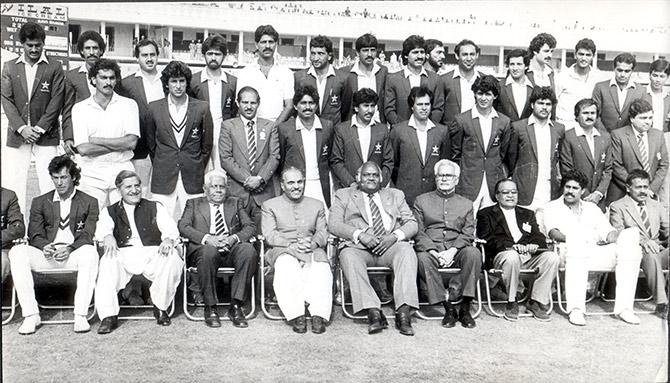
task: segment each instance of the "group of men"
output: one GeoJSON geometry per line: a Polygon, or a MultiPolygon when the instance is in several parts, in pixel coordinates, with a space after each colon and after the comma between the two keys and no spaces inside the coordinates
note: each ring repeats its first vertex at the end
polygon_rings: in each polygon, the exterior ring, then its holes
{"type": "Polygon", "coordinates": [[[158,325],[170,325],[168,311],[186,263],[197,267],[198,276],[190,288],[202,295],[206,325],[219,328],[216,285],[218,266],[234,266],[228,316],[238,328],[248,325],[242,308],[259,258],[250,239],[261,233],[269,248],[265,259],[274,270],[274,289],[279,306],[295,332],[305,333],[309,314],[313,333],[323,333],[331,313],[332,269],[325,249],[329,233],[339,238],[339,264],[347,279],[355,312],[367,311],[369,333],[381,332],[388,324],[366,270],[370,266],[391,266],[397,329],[412,336],[411,315],[423,294],[430,304],[444,304],[443,326],[477,326],[469,311],[483,266],[502,270],[500,286],[506,295],[505,319],[517,320],[520,269],[538,269],[527,308],[538,320],[548,320],[552,284],[560,264],[565,263],[566,294],[570,323],[584,325],[584,293],[589,269],[616,269],[616,314],[627,323],[640,322],[631,309],[640,263],[661,315],[668,312],[663,270],[667,265],[668,214],[667,205],[668,150],[663,137],[670,120],[670,95],[663,89],[670,67],[665,59],[652,62],[647,89],[629,80],[636,63],[632,54],[623,53],[614,58],[614,78],[599,83],[591,63],[597,48],[589,38],[578,41],[575,51],[576,63],[555,76],[550,62],[556,39],[545,32],[533,38],[528,51],[514,50],[507,55],[508,77],[499,80],[476,69],[480,48],[471,40],[463,40],[453,49],[459,67],[443,74],[445,47],[441,42],[412,35],[402,43],[403,70],[392,74],[376,61],[377,39],[369,33],[356,39],[357,62],[335,71],[332,42],[323,35],[310,39],[310,68],[294,73],[274,60],[280,35],[268,24],[254,31],[258,59],[234,76],[221,70],[228,46],[221,35],[212,35],[201,44],[206,67],[194,76],[186,64],[175,60],[157,72],[158,44],[146,39],[134,45],[140,71],[121,80],[118,63],[102,58],[106,43],[95,31],[84,32],[76,44],[86,64],[66,73],[43,53],[45,32],[38,24],[25,23],[19,33],[24,55],[5,64],[2,75],[2,104],[10,124],[3,137],[3,187],[2,204],[3,250],[24,235],[23,217],[28,163],[34,155],[42,195],[31,202],[27,244],[11,247],[9,263],[25,319],[18,332],[33,333],[40,323],[30,269],[78,268],[74,331],[89,331],[86,310],[93,294],[101,323],[98,333],[110,333],[118,324],[118,293],[139,273],[152,281],[150,293],[158,325]],[[439,268],[459,268],[458,278],[446,289],[439,268]],[[473,238],[485,239],[483,257],[473,238]],[[180,236],[188,240],[183,253],[178,250],[180,236]],[[60,138],[66,155],[57,156],[60,138]]]}

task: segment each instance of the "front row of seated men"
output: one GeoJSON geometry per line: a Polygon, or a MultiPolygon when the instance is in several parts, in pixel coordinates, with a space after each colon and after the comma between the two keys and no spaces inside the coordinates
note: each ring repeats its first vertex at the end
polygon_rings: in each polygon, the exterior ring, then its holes
{"type": "MultiPolygon", "coordinates": [[[[354,312],[367,311],[369,333],[377,333],[389,326],[367,275],[367,266],[389,266],[394,272],[395,327],[404,335],[413,335],[410,310],[419,308],[417,276],[430,304],[444,304],[443,327],[454,327],[457,321],[469,329],[476,326],[469,309],[476,290],[482,261],[480,252],[472,244],[476,233],[471,201],[454,193],[460,173],[458,164],[443,159],[433,166],[437,190],[418,196],[412,212],[400,190],[380,187],[382,171],[375,162],[365,162],[359,170],[356,185],[336,191],[327,223],[324,203],[304,196],[305,178],[301,171],[290,166],[281,173],[282,195],[262,203],[262,231],[271,249],[267,252],[268,263],[275,268],[274,288],[280,308],[296,333],[306,333],[306,312],[310,312],[312,332],[323,333],[331,313],[332,275],[325,249],[329,232],[340,238],[340,264],[350,286],[354,312]],[[438,268],[459,267],[460,296],[455,288],[445,289],[438,268]],[[453,308],[460,297],[460,310],[453,308]]],[[[169,310],[184,268],[183,256],[176,247],[180,235],[188,240],[187,261],[198,268],[198,283],[204,297],[206,326],[221,326],[216,308],[216,268],[229,264],[237,269],[231,285],[232,306],[227,314],[237,328],[248,326],[241,307],[247,298],[247,287],[256,271],[258,256],[249,241],[256,228],[241,200],[226,195],[227,181],[225,173],[215,170],[205,175],[205,197],[189,200],[178,227],[161,204],[141,198],[140,178],[132,171],[121,171],[114,182],[123,199],[99,212],[96,199],[75,188],[80,178],[80,169],[68,156],[54,157],[48,168],[56,190],[33,199],[28,230],[29,244],[14,246],[9,253],[11,270],[24,318],[19,333],[32,334],[41,323],[35,295],[31,270],[67,268],[78,270],[74,312],[74,332],[88,332],[87,310],[95,289],[95,306],[101,321],[98,333],[110,333],[118,324],[119,303],[116,295],[134,275],[143,275],[153,282],[150,291],[158,325],[170,325],[169,310]],[[94,237],[101,241],[105,252],[100,258],[94,244],[94,237]]],[[[616,270],[616,316],[630,324],[640,323],[632,308],[641,259],[650,289],[655,295],[658,315],[668,313],[662,266],[668,263],[668,250],[661,245],[668,235],[668,219],[657,201],[649,199],[649,174],[642,170],[632,170],[627,180],[628,195],[611,206],[610,221],[594,203],[581,200],[589,180],[580,172],[568,172],[562,179],[563,196],[545,205],[536,216],[529,210],[517,207],[518,191],[516,183],[508,178],[496,183],[494,193],[497,204],[477,213],[476,235],[485,241],[485,267],[502,270],[502,284],[508,295],[504,318],[515,321],[519,312],[516,295],[521,268],[534,268],[538,271],[527,308],[538,320],[549,320],[548,305],[551,295],[551,284],[560,262],[566,264],[565,289],[570,323],[584,326],[585,296],[588,270],[616,270]],[[557,252],[549,251],[544,233],[557,244],[557,252]]],[[[3,190],[2,221],[3,248],[23,235],[20,210],[13,208],[11,192],[3,190]]]]}

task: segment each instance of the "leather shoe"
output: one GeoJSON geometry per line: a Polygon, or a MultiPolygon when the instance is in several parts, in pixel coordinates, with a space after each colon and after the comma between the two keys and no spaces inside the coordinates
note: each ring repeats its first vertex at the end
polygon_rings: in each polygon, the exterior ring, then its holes
{"type": "Polygon", "coordinates": [[[227,314],[229,318],[232,322],[235,327],[242,328],[248,328],[248,323],[244,315],[243,311],[239,305],[235,304],[230,307],[227,314]]]}
{"type": "Polygon", "coordinates": [[[408,308],[406,309],[401,308],[395,315],[395,326],[399,331],[402,335],[413,336],[414,332],[411,325],[411,318],[410,313],[408,308]]]}
{"type": "Polygon", "coordinates": [[[513,321],[518,321],[519,311],[518,303],[516,302],[508,302],[505,308],[504,315],[503,315],[506,320],[513,321]]]}
{"type": "Polygon", "coordinates": [[[656,306],[655,313],[656,315],[663,319],[667,319],[668,317],[668,304],[659,304],[656,306]]]}
{"type": "Polygon", "coordinates": [[[153,313],[154,311],[154,316],[157,320],[157,324],[163,326],[168,326],[171,324],[171,320],[169,316],[165,310],[161,310],[154,306],[153,313]]]}
{"type": "Polygon", "coordinates": [[[311,331],[316,334],[321,334],[325,332],[326,331],[324,318],[317,316],[313,316],[311,320],[312,322],[312,329],[311,331]]]}
{"type": "Polygon", "coordinates": [[[116,316],[111,316],[103,319],[102,320],[97,332],[99,333],[97,334],[108,334],[118,327],[118,317],[116,316]]]}
{"type": "Polygon", "coordinates": [[[445,307],[445,313],[444,317],[442,321],[442,326],[446,328],[454,328],[458,319],[458,316],[456,311],[450,303],[446,309],[445,307]]]}
{"type": "Polygon", "coordinates": [[[387,322],[385,326],[386,319],[384,316],[384,321],[382,323],[383,314],[380,309],[368,309],[368,333],[373,334],[381,332],[385,328],[387,327],[387,322]]]}
{"type": "Polygon", "coordinates": [[[476,323],[473,317],[471,316],[470,311],[470,305],[468,304],[462,304],[459,311],[459,320],[462,326],[462,327],[469,328],[474,328],[476,327],[476,323]]]}
{"type": "Polygon", "coordinates": [[[306,333],[307,329],[307,327],[306,320],[304,315],[294,318],[291,322],[292,327],[293,331],[297,333],[302,334],[306,333]]]}
{"type": "Polygon", "coordinates": [[[217,311],[215,307],[206,307],[205,310],[204,314],[205,322],[206,326],[213,328],[217,328],[221,327],[221,322],[217,311]]]}

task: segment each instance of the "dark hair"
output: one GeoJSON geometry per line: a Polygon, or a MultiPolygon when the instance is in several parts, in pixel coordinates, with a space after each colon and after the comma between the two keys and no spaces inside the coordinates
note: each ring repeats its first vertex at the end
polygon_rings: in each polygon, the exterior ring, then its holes
{"type": "Polygon", "coordinates": [[[651,180],[649,173],[642,169],[636,168],[637,169],[632,169],[628,174],[627,178],[626,179],[626,185],[631,186],[634,179],[641,179],[649,181],[651,180]]]}
{"type": "Polygon", "coordinates": [[[168,63],[161,73],[161,81],[163,86],[163,90],[166,95],[169,93],[169,89],[168,85],[170,78],[177,78],[184,77],[186,80],[187,93],[190,93],[190,84],[192,77],[192,73],[189,67],[184,63],[180,61],[175,61],[168,63]]]}
{"type": "Polygon", "coordinates": [[[93,64],[88,73],[89,80],[95,78],[100,70],[113,70],[117,81],[121,81],[121,72],[118,63],[114,60],[103,58],[101,58],[93,64]]]}
{"type": "Polygon", "coordinates": [[[618,54],[614,59],[613,62],[613,67],[615,70],[618,63],[632,64],[632,69],[634,69],[636,65],[636,61],[635,56],[634,56],[630,53],[626,52],[618,54]]]}
{"type": "Polygon", "coordinates": [[[77,48],[79,53],[83,58],[82,52],[84,48],[84,42],[91,40],[97,43],[100,49],[102,55],[106,50],[106,44],[104,40],[101,35],[97,31],[89,30],[82,33],[79,37],[77,41],[77,48]]]}
{"type": "Polygon", "coordinates": [[[279,35],[272,25],[261,25],[255,30],[254,37],[256,43],[258,43],[263,35],[268,35],[272,37],[276,43],[279,43],[279,35]]]}
{"type": "Polygon", "coordinates": [[[243,86],[238,92],[237,97],[237,101],[239,102],[241,98],[242,93],[252,93],[256,95],[257,101],[259,104],[260,102],[260,96],[257,90],[254,88],[250,86],[243,86]]]}
{"type": "Polygon", "coordinates": [[[424,86],[414,87],[410,90],[407,100],[409,106],[411,109],[414,105],[416,98],[422,97],[429,96],[431,104],[432,106],[434,94],[431,90],[424,86]]]}
{"type": "MultiPolygon", "coordinates": [[[[435,39],[426,39],[425,42],[425,50],[427,55],[431,53],[436,47],[444,47],[444,45],[442,41],[435,39]]],[[[445,55],[446,53],[446,47],[445,49],[445,55]]]]}
{"type": "Polygon", "coordinates": [[[582,189],[586,188],[589,182],[587,176],[583,172],[576,170],[569,170],[562,176],[560,187],[563,188],[568,181],[576,181],[582,189]]]}
{"type": "Polygon", "coordinates": [[[480,92],[485,93],[490,91],[497,97],[499,93],[498,81],[495,76],[489,75],[484,75],[484,76],[476,78],[471,87],[471,90],[475,93],[480,92]]]}
{"type": "Polygon", "coordinates": [[[512,182],[516,187],[516,182],[511,178],[501,178],[503,179],[499,179],[495,184],[494,189],[494,193],[493,200],[494,202],[498,202],[497,197],[497,195],[499,191],[499,187],[502,183],[507,182],[512,182]]]}
{"type": "Polygon", "coordinates": [[[316,105],[319,105],[319,97],[318,90],[314,86],[310,85],[306,85],[304,86],[300,86],[296,88],[293,98],[293,105],[297,105],[300,100],[306,95],[311,97],[316,105]]]}
{"type": "Polygon", "coordinates": [[[53,158],[50,162],[48,166],[48,171],[50,175],[58,173],[61,169],[66,168],[72,179],[75,186],[78,186],[81,178],[81,170],[73,160],[67,155],[61,155],[53,158]]]}
{"type": "Polygon", "coordinates": [[[141,180],[137,173],[133,171],[127,170],[123,170],[118,173],[118,174],[115,179],[115,185],[118,189],[119,188],[125,179],[134,178],[132,177],[137,178],[141,185],[141,180]]]}
{"type": "Polygon", "coordinates": [[[463,39],[455,46],[454,51],[457,56],[458,54],[459,56],[461,47],[468,45],[470,45],[474,47],[477,54],[481,53],[480,52],[480,47],[471,40],[467,39],[463,39]]]}
{"type": "Polygon", "coordinates": [[[22,45],[27,40],[40,40],[43,44],[46,37],[46,33],[41,25],[33,22],[27,22],[22,25],[19,31],[19,39],[22,45]]]}
{"type": "Polygon", "coordinates": [[[309,48],[325,48],[326,51],[330,56],[328,60],[331,64],[334,58],[333,53],[333,45],[331,40],[327,37],[323,35],[317,35],[311,39],[309,48]]]}
{"type": "Polygon", "coordinates": [[[157,43],[153,40],[149,39],[142,39],[135,45],[134,52],[134,57],[139,58],[139,51],[141,47],[152,45],[155,49],[156,54],[158,55],[160,51],[159,50],[157,43]]]}
{"type": "Polygon", "coordinates": [[[531,105],[535,103],[538,100],[547,99],[551,101],[552,105],[556,105],[557,101],[555,94],[551,87],[534,87],[529,100],[531,105]]]}
{"type": "Polygon", "coordinates": [[[579,40],[575,46],[575,54],[580,49],[590,50],[595,56],[596,50],[596,46],[593,40],[586,38],[582,38],[584,39],[579,40]]]}
{"type": "Polygon", "coordinates": [[[412,49],[420,48],[425,50],[425,41],[422,36],[416,35],[411,35],[403,41],[402,47],[402,51],[401,55],[403,64],[407,65],[407,61],[406,57],[412,49]]]}
{"type": "Polygon", "coordinates": [[[356,51],[360,51],[363,48],[371,47],[377,49],[378,47],[378,42],[376,38],[373,34],[367,33],[366,33],[356,39],[355,43],[355,47],[356,51]]]}
{"type": "Polygon", "coordinates": [[[600,116],[600,110],[598,104],[591,98],[584,98],[576,103],[574,108],[574,112],[575,118],[577,118],[581,112],[581,110],[587,107],[594,106],[595,104],[596,108],[596,116],[600,116]]]}
{"type": "Polygon", "coordinates": [[[224,37],[219,34],[214,34],[206,38],[202,44],[201,52],[204,56],[208,50],[217,50],[221,51],[224,57],[228,54],[227,42],[224,37]]]}
{"type": "Polygon", "coordinates": [[[635,118],[639,114],[648,112],[653,110],[652,105],[645,99],[640,98],[635,100],[630,104],[629,111],[629,118],[631,119],[635,118]]]}
{"type": "Polygon", "coordinates": [[[369,103],[377,104],[379,99],[377,93],[373,90],[369,88],[363,88],[353,93],[353,100],[352,105],[355,107],[359,106],[360,104],[369,103]]]}
{"type": "Polygon", "coordinates": [[[670,62],[664,59],[657,59],[651,63],[649,71],[650,74],[655,71],[658,72],[663,72],[670,76],[670,62]]]}
{"type": "Polygon", "coordinates": [[[509,63],[512,58],[521,57],[523,58],[524,66],[528,67],[530,63],[530,56],[529,56],[527,51],[523,49],[514,49],[509,52],[505,58],[505,64],[509,66],[509,63]]]}
{"type": "Polygon", "coordinates": [[[551,34],[545,33],[540,33],[533,38],[530,42],[528,50],[531,52],[538,53],[542,47],[546,44],[552,49],[556,47],[557,42],[555,38],[551,34]]]}

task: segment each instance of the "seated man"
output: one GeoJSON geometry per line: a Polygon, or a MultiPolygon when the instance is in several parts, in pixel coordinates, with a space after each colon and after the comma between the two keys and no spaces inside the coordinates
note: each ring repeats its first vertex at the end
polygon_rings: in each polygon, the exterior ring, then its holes
{"type": "Polygon", "coordinates": [[[338,189],[332,203],[328,226],[332,234],[343,239],[339,256],[341,267],[350,285],[354,313],[367,308],[368,322],[368,330],[370,334],[378,333],[388,326],[387,321],[380,308],[381,304],[370,283],[366,268],[370,266],[382,266],[391,267],[394,272],[394,297],[396,312],[395,325],[401,334],[412,336],[414,332],[411,325],[410,308],[418,309],[418,299],[416,279],[417,267],[417,258],[412,246],[404,240],[410,239],[417,233],[418,225],[401,191],[393,188],[381,188],[381,169],[375,162],[365,162],[359,170],[357,176],[358,186],[338,189]]]}
{"type": "Polygon", "coordinates": [[[98,334],[108,334],[118,326],[119,303],[116,294],[127,285],[133,275],[142,275],[153,282],[150,288],[151,299],[154,305],[154,315],[159,325],[166,326],[172,324],[166,311],[172,302],[183,271],[183,262],[175,247],[179,234],[176,224],[163,205],[142,198],[141,180],[135,172],[124,170],[116,176],[115,183],[122,199],[102,210],[95,237],[103,240],[104,254],[100,260],[100,268],[95,293],[95,306],[101,322],[98,334]]]}
{"type": "Polygon", "coordinates": [[[502,280],[508,296],[507,304],[504,313],[504,318],[513,322],[518,319],[519,310],[516,298],[519,284],[519,276],[521,268],[530,269],[537,269],[538,273],[534,281],[531,296],[527,308],[538,321],[549,321],[548,304],[551,297],[551,286],[557,271],[560,259],[556,253],[551,251],[539,250],[547,247],[546,239],[540,230],[533,211],[518,206],[518,191],[516,183],[510,179],[502,179],[497,182],[494,188],[496,205],[480,210],[477,216],[477,234],[478,238],[485,240],[486,268],[502,269],[502,280]]]}
{"type": "Polygon", "coordinates": [[[544,229],[550,238],[559,244],[559,254],[565,261],[565,291],[570,324],[581,326],[586,324],[584,315],[588,270],[616,270],[616,297],[614,309],[615,315],[625,322],[631,324],[639,324],[639,318],[633,313],[633,304],[641,257],[639,242],[640,236],[637,228],[629,228],[619,231],[612,227],[603,213],[595,204],[581,199],[588,182],[587,176],[578,171],[568,171],[562,178],[562,196],[546,204],[543,209],[544,229]]]}
{"type": "Polygon", "coordinates": [[[17,196],[13,191],[4,188],[0,188],[1,192],[0,197],[0,221],[2,245],[2,250],[1,273],[3,284],[10,271],[10,264],[8,254],[14,243],[14,241],[23,237],[25,232],[24,218],[19,205],[17,196]]]}
{"type": "Polygon", "coordinates": [[[662,271],[669,266],[670,259],[667,244],[669,227],[668,216],[660,202],[650,198],[650,176],[646,171],[639,169],[632,169],[629,174],[626,182],[627,186],[627,195],[621,199],[614,202],[610,205],[610,222],[615,229],[622,230],[628,228],[636,228],[640,234],[640,245],[642,252],[641,266],[646,276],[647,286],[654,296],[656,305],[655,313],[664,319],[667,319],[668,307],[668,301],[665,278],[662,271]]]}
{"type": "Polygon", "coordinates": [[[437,162],[434,169],[436,190],[417,196],[413,209],[418,225],[415,247],[417,254],[419,279],[427,285],[429,303],[433,305],[442,302],[445,308],[445,315],[442,321],[444,327],[453,328],[458,320],[464,328],[475,328],[476,324],[470,313],[470,303],[475,295],[482,264],[480,251],[473,247],[475,225],[472,201],[455,193],[455,188],[459,181],[460,167],[454,162],[445,159],[437,162]],[[458,276],[463,287],[462,302],[458,314],[451,303],[456,297],[452,296],[452,289],[449,293],[445,290],[438,267],[457,267],[461,269],[458,276]]]}
{"type": "Polygon", "coordinates": [[[295,332],[306,333],[305,303],[312,317],[312,332],[318,334],[325,332],[325,323],[330,317],[332,305],[332,274],[325,249],[327,245],[328,234],[326,222],[324,204],[319,200],[304,196],[305,178],[301,171],[294,167],[288,167],[281,174],[281,188],[284,194],[264,202],[262,206],[262,231],[268,245],[272,247],[267,253],[267,262],[275,268],[273,288],[280,308],[295,332]]]}
{"type": "Polygon", "coordinates": [[[90,327],[86,317],[93,293],[97,273],[98,257],[93,241],[99,211],[96,199],[77,189],[81,176],[81,171],[70,157],[66,155],[53,158],[48,167],[55,189],[32,200],[28,231],[29,245],[14,246],[9,253],[11,272],[24,319],[19,329],[20,334],[33,334],[41,323],[38,306],[35,297],[33,277],[31,270],[42,269],[77,269],[77,287],[74,298],[74,332],[89,332],[90,327]]]}
{"type": "Polygon", "coordinates": [[[227,179],[223,170],[212,170],[204,176],[205,197],[187,200],[183,215],[178,224],[180,233],[189,240],[187,255],[198,269],[198,282],[205,302],[205,324],[209,327],[220,327],[221,323],[216,308],[217,300],[216,289],[217,269],[221,266],[232,266],[236,269],[230,285],[232,303],[227,314],[235,327],[248,327],[242,308],[247,295],[247,287],[257,270],[258,256],[252,244],[248,242],[257,229],[240,199],[227,195],[227,179]]]}

